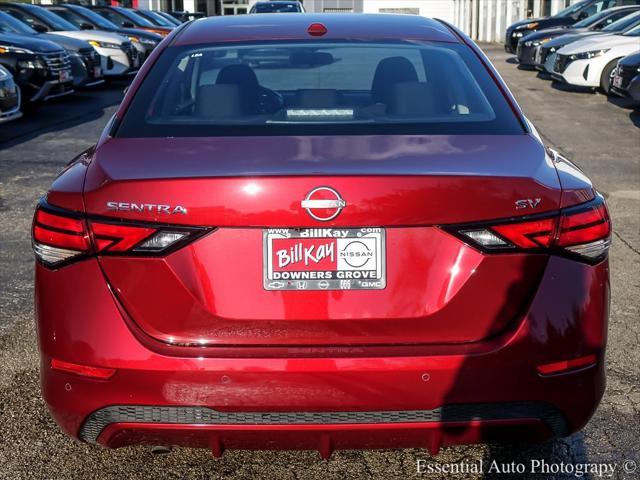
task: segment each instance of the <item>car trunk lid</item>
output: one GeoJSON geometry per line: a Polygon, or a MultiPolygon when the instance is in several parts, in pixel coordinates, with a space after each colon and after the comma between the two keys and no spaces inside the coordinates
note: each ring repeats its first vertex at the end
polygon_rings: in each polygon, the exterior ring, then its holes
{"type": "MultiPolygon", "coordinates": [[[[496,334],[517,319],[543,272],[547,255],[521,253],[485,255],[442,229],[440,225],[461,224],[512,217],[523,213],[515,208],[518,200],[531,199],[530,214],[558,210],[561,194],[555,169],[537,140],[527,135],[501,136],[431,136],[243,137],[171,139],[111,139],[101,146],[86,179],[85,203],[88,214],[128,221],[211,227],[211,233],[166,256],[101,256],[100,262],[114,293],[129,316],[147,334],[163,343],[200,346],[296,346],[401,345],[474,342],[496,334]],[[294,259],[298,241],[306,235],[303,248],[315,244],[311,260],[299,262],[292,271],[332,270],[340,261],[328,254],[318,256],[319,248],[344,250],[346,246],[334,237],[344,235],[356,255],[367,249],[351,245],[361,233],[365,247],[376,249],[376,261],[384,277],[382,283],[362,285],[362,279],[301,287],[296,278],[268,279],[269,262],[278,262],[274,251],[286,250],[285,258],[294,259]],[[341,209],[333,202],[309,211],[302,202],[319,187],[331,188],[310,200],[331,200],[334,191],[345,204],[341,209]],[[321,221],[311,215],[328,218],[339,210],[329,221],[321,221]],[[270,234],[279,240],[269,247],[270,234]]],[[[358,260],[345,270],[358,271],[358,260]]]]}

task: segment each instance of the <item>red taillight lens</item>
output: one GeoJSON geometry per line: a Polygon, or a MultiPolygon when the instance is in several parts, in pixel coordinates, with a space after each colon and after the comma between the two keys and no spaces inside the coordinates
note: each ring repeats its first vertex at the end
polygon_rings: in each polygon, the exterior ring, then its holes
{"type": "Polygon", "coordinates": [[[539,220],[529,221],[521,223],[513,223],[494,226],[490,228],[517,247],[525,249],[546,248],[551,246],[555,235],[557,218],[548,218],[539,220]]]}
{"type": "Polygon", "coordinates": [[[87,251],[90,247],[88,236],[71,233],[64,231],[55,231],[39,225],[35,225],[33,229],[33,235],[35,240],[46,245],[80,251],[87,251]]]}
{"type": "Polygon", "coordinates": [[[43,202],[36,210],[32,232],[32,241],[35,254],[40,261],[49,266],[58,266],[71,260],[92,254],[111,255],[143,255],[164,254],[198,237],[209,230],[205,228],[173,227],[162,225],[139,225],[98,220],[87,220],[75,213],[52,208],[43,202]]]}
{"type": "Polygon", "coordinates": [[[131,249],[156,232],[158,230],[154,228],[105,223],[90,221],[90,228],[93,235],[95,245],[98,252],[125,252],[131,249]]]}
{"type": "Polygon", "coordinates": [[[37,210],[35,218],[36,222],[45,226],[50,226],[54,228],[64,230],[78,234],[83,234],[85,231],[85,224],[83,219],[79,218],[70,218],[59,215],[55,215],[43,210],[37,210]]]}
{"type": "Polygon", "coordinates": [[[589,243],[598,240],[608,238],[611,232],[611,225],[608,213],[604,203],[600,203],[592,206],[588,206],[584,209],[577,209],[573,212],[569,210],[561,216],[559,233],[558,231],[557,245],[563,247],[589,243]]]}
{"type": "Polygon", "coordinates": [[[568,253],[593,261],[599,260],[605,257],[610,243],[611,223],[603,197],[598,197],[589,203],[567,209],[547,217],[508,222],[455,229],[455,233],[488,252],[511,251],[552,251],[568,253]]]}
{"type": "Polygon", "coordinates": [[[63,215],[38,209],[35,214],[32,232],[32,241],[34,250],[38,258],[47,265],[55,265],[90,252],[91,248],[90,240],[85,221],[80,216],[67,216],[72,214],[63,215]]]}

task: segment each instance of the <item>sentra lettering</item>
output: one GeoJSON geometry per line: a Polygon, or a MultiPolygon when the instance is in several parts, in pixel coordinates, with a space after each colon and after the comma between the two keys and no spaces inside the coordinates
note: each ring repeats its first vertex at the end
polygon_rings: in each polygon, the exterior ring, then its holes
{"type": "Polygon", "coordinates": [[[125,212],[142,213],[148,212],[149,213],[154,213],[167,215],[174,214],[187,214],[187,208],[180,205],[173,206],[162,204],[140,203],[108,201],[106,201],[106,206],[108,210],[112,210],[125,212]]]}

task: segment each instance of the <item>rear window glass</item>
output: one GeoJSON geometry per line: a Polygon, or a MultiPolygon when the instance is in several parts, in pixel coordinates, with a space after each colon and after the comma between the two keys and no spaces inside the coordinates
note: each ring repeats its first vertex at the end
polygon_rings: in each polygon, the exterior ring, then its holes
{"type": "Polygon", "coordinates": [[[120,137],[247,135],[408,133],[479,134],[522,134],[523,129],[493,80],[472,52],[465,45],[442,43],[404,43],[322,42],[315,41],[170,47],[163,53],[135,96],[117,132],[120,137]]]}

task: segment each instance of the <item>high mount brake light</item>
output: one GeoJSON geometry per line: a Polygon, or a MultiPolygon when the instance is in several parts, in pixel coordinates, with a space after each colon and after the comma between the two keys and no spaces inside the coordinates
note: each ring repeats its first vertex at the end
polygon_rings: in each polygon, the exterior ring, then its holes
{"type": "Polygon", "coordinates": [[[327,30],[326,26],[321,23],[313,23],[308,26],[307,33],[311,36],[322,36],[326,34],[328,30],[327,30]]]}
{"type": "Polygon", "coordinates": [[[208,230],[204,228],[179,227],[157,224],[152,225],[144,224],[122,223],[109,220],[86,219],[78,214],[48,207],[41,204],[37,209],[34,218],[32,232],[32,244],[37,258],[47,266],[59,266],[72,260],[95,254],[106,255],[152,255],[165,254],[197,238],[208,230]]]}
{"type": "Polygon", "coordinates": [[[456,227],[445,227],[445,229],[487,252],[545,251],[576,256],[588,261],[598,261],[606,256],[610,243],[611,223],[604,199],[598,195],[593,201],[563,210],[555,214],[535,218],[529,217],[479,225],[456,227]]]}

